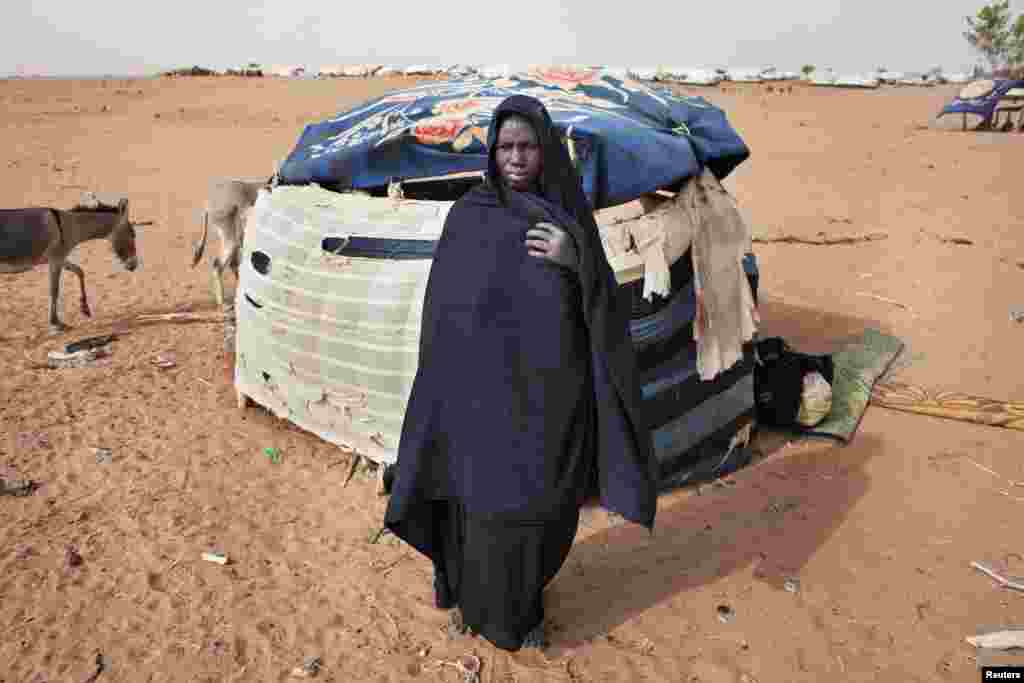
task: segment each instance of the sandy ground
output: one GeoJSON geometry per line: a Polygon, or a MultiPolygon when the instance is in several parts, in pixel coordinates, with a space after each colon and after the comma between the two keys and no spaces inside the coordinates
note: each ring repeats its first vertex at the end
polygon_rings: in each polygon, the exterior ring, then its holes
{"type": "MultiPolygon", "coordinates": [[[[73,277],[64,277],[63,317],[76,329],[57,338],[46,336],[46,269],[0,277],[0,476],[36,479],[44,486],[29,498],[0,497],[0,683],[85,682],[105,656],[101,681],[284,681],[306,655],[323,658],[323,681],[459,681],[459,672],[437,662],[473,652],[483,660],[483,681],[978,681],[976,653],[963,637],[1000,625],[1024,625],[1024,595],[1000,588],[968,566],[972,560],[993,560],[1024,576],[1024,489],[1006,482],[1024,479],[1024,433],[870,408],[850,446],[813,441],[766,447],[764,457],[726,485],[662,496],[654,537],[589,509],[567,564],[551,586],[548,605],[555,645],[549,655],[504,653],[477,639],[449,642],[442,631],[445,615],[433,609],[428,564],[392,539],[369,544],[386,507],[367,472],[343,488],[350,456],[254,407],[240,414],[225,373],[220,325],[132,324],[138,314],[214,309],[207,268],[188,268],[206,183],[214,176],[267,177],[307,124],[402,83],[397,81],[174,80],[0,81],[0,206],[69,205],[87,188],[128,194],[135,218],[157,223],[139,233],[143,269],[124,273],[103,242],[81,246],[95,318],[79,314],[73,277]],[[68,341],[117,329],[126,331],[107,360],[84,370],[44,370],[35,366],[68,341]],[[149,361],[164,351],[176,353],[178,366],[162,371],[149,361]],[[200,554],[215,547],[227,553],[230,565],[204,563],[200,554]],[[99,464],[92,448],[111,448],[112,461],[99,464]],[[67,547],[78,548],[81,566],[66,565],[67,547]],[[785,577],[799,577],[799,592],[784,590],[785,577]],[[278,447],[283,459],[275,465],[263,448],[278,447]],[[728,624],[718,620],[720,604],[733,610],[728,624]]],[[[726,110],[754,153],[728,182],[756,230],[886,232],[889,239],[850,246],[758,245],[766,333],[780,333],[807,350],[828,350],[841,338],[872,324],[904,338],[917,360],[902,378],[935,388],[1024,401],[1020,356],[1024,325],[1010,321],[1010,310],[1024,307],[1024,196],[1018,190],[1024,167],[1024,136],[929,129],[929,121],[955,89],[856,91],[804,89],[783,97],[748,88],[736,92],[702,91],[726,110]],[[945,244],[943,237],[968,237],[973,245],[945,244]]]]}

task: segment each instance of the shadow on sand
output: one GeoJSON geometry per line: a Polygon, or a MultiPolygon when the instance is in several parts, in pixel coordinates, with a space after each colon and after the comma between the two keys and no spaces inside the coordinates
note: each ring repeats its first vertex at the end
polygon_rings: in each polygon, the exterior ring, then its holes
{"type": "MultiPolygon", "coordinates": [[[[864,466],[880,445],[868,435],[857,435],[847,447],[828,439],[817,439],[800,451],[786,452],[785,445],[793,436],[782,432],[762,431],[754,441],[755,462],[734,476],[735,486],[703,486],[704,495],[693,495],[694,486],[661,497],[654,535],[632,523],[602,529],[580,539],[546,597],[549,617],[560,626],[552,636],[552,654],[557,655],[609,632],[651,608],[731,574],[754,567],[754,578],[781,590],[787,576],[796,575],[831,536],[868,489],[870,480],[864,466]]],[[[776,301],[765,301],[762,307],[762,336],[781,336],[798,349],[813,353],[832,353],[869,326],[881,329],[880,323],[806,309],[776,301]]]]}
{"type": "Polygon", "coordinates": [[[760,338],[780,336],[798,351],[814,354],[829,354],[837,352],[851,341],[860,337],[866,328],[873,328],[887,334],[894,334],[889,325],[878,320],[865,319],[838,313],[815,310],[779,300],[766,298],[760,304],[761,323],[759,333],[760,338]]]}

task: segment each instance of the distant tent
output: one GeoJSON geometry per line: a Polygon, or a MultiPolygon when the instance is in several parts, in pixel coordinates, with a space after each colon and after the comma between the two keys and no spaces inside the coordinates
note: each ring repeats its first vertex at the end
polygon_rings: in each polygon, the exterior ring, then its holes
{"type": "Polygon", "coordinates": [[[677,67],[664,67],[659,70],[656,80],[687,85],[699,85],[703,86],[712,85],[716,85],[723,80],[722,75],[715,71],[705,69],[690,67],[677,67]]]}
{"type": "Polygon", "coordinates": [[[717,71],[696,68],[698,69],[688,69],[680,80],[681,83],[689,85],[696,85],[707,86],[716,85],[722,82],[723,78],[717,71]]]}
{"type": "Polygon", "coordinates": [[[621,80],[625,80],[630,78],[629,73],[629,69],[625,67],[612,67],[605,70],[610,75],[621,80]]]}
{"type": "Polygon", "coordinates": [[[483,78],[497,78],[509,76],[512,72],[510,66],[506,64],[498,64],[494,65],[486,65],[480,68],[479,73],[483,78]]]}
{"type": "Polygon", "coordinates": [[[801,77],[799,73],[791,71],[781,71],[774,67],[766,67],[760,74],[763,81],[768,82],[775,82],[797,80],[801,77]]]}
{"type": "Polygon", "coordinates": [[[882,84],[893,84],[905,78],[905,75],[901,72],[889,71],[885,69],[880,69],[875,72],[875,76],[882,84]]]}
{"type": "Polygon", "coordinates": [[[685,77],[687,70],[685,67],[668,66],[658,67],[654,80],[666,82],[677,82],[685,77]]]}
{"type": "Polygon", "coordinates": [[[272,76],[289,78],[292,77],[302,77],[305,73],[305,68],[301,66],[289,65],[276,65],[271,67],[267,73],[272,76]]]}
{"type": "Polygon", "coordinates": [[[935,86],[935,82],[925,74],[919,73],[908,73],[894,82],[898,85],[904,86],[927,87],[935,86]]]}
{"type": "Polygon", "coordinates": [[[460,78],[470,76],[476,74],[476,69],[469,65],[458,64],[446,67],[445,72],[449,76],[455,78],[460,78]]]}
{"type": "Polygon", "coordinates": [[[630,69],[630,74],[634,79],[642,81],[654,81],[658,73],[658,69],[655,67],[638,67],[630,69]]]}
{"type": "Polygon", "coordinates": [[[342,75],[351,78],[365,78],[370,76],[377,72],[380,68],[380,65],[360,64],[362,65],[352,65],[344,67],[342,75]]]}
{"type": "Polygon", "coordinates": [[[872,74],[866,75],[841,75],[837,74],[831,69],[827,69],[821,72],[816,71],[811,74],[809,80],[811,84],[817,86],[860,89],[876,89],[881,85],[878,77],[872,74]]]}
{"type": "Polygon", "coordinates": [[[318,72],[318,76],[322,78],[332,78],[344,75],[344,71],[345,67],[341,65],[333,65],[329,66],[321,66],[318,72]]]}
{"type": "Polygon", "coordinates": [[[227,74],[235,76],[258,77],[264,76],[267,72],[259,63],[249,63],[247,65],[227,70],[227,74]]]}
{"type": "Polygon", "coordinates": [[[762,69],[746,68],[740,68],[738,69],[730,69],[728,72],[728,80],[733,82],[750,83],[759,83],[763,81],[762,73],[762,69]]]}
{"type": "Polygon", "coordinates": [[[405,67],[404,74],[408,76],[419,75],[435,75],[444,72],[444,68],[438,65],[424,64],[418,64],[405,67]]]}

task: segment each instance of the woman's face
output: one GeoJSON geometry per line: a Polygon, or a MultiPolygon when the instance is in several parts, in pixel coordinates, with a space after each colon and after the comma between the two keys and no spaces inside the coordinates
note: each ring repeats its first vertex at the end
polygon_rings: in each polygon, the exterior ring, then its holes
{"type": "Polygon", "coordinates": [[[533,188],[540,174],[542,166],[542,154],[537,135],[532,125],[526,119],[513,115],[504,119],[500,126],[496,144],[496,161],[499,172],[505,185],[517,191],[528,191],[533,188]]]}

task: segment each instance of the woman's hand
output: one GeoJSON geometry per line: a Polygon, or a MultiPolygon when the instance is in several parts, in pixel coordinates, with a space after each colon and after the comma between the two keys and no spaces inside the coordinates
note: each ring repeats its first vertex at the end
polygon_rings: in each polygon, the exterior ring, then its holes
{"type": "Polygon", "coordinates": [[[527,231],[527,238],[525,243],[529,254],[539,258],[544,258],[577,272],[578,268],[578,257],[574,240],[569,233],[553,224],[545,222],[539,222],[531,229],[527,231]]]}

